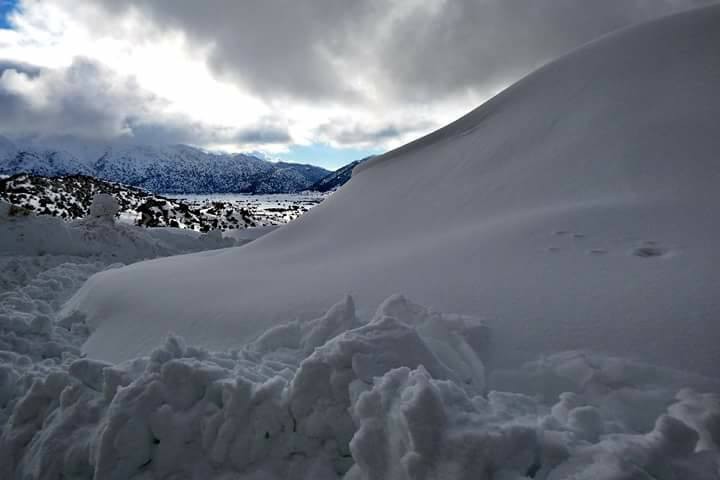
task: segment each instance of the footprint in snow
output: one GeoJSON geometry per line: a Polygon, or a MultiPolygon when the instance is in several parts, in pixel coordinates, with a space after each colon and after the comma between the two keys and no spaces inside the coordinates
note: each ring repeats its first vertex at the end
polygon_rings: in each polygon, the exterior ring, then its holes
{"type": "Polygon", "coordinates": [[[640,247],[633,249],[632,255],[642,258],[652,258],[665,256],[668,252],[668,250],[652,245],[650,245],[646,242],[645,246],[640,247]]]}

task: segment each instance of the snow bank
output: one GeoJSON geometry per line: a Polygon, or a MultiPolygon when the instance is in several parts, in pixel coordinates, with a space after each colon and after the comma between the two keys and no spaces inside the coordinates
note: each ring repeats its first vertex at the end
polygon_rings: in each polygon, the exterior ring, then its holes
{"type": "Polygon", "coordinates": [[[716,205],[720,204],[717,121],[720,112],[720,6],[673,16],[604,38],[534,73],[459,121],[426,138],[365,163],[345,186],[301,219],[250,244],[209,257],[172,258],[96,275],[73,305],[98,327],[84,348],[90,356],[112,362],[147,354],[169,330],[215,351],[229,348],[288,318],[312,318],[348,291],[365,314],[392,292],[399,291],[439,311],[457,311],[489,319],[497,346],[494,366],[514,366],[557,351],[591,348],[617,355],[716,376],[720,357],[718,346],[720,235],[716,205]],[[164,296],[148,287],[164,284],[164,296]]]}
{"type": "Polygon", "coordinates": [[[68,223],[52,217],[39,217],[15,208],[0,211],[6,213],[0,220],[0,426],[0,478],[57,478],[61,474],[68,478],[93,478],[93,469],[85,470],[87,448],[95,449],[94,438],[109,404],[94,395],[101,386],[107,390],[103,399],[111,400],[115,392],[110,385],[123,385],[124,369],[117,378],[102,370],[108,365],[82,358],[81,347],[89,335],[89,328],[81,319],[70,317],[59,320],[57,314],[63,304],[92,275],[100,271],[121,267],[122,263],[160,255],[217,248],[236,243],[218,235],[206,235],[173,229],[151,230],[114,223],[116,203],[108,197],[97,199],[93,209],[96,214],[86,220],[68,223]]]}
{"type": "Polygon", "coordinates": [[[46,216],[37,216],[30,214],[13,214],[0,218],[0,257],[9,256],[60,256],[65,255],[85,257],[94,256],[112,260],[108,263],[119,262],[128,263],[140,260],[197,251],[228,247],[236,244],[233,239],[210,235],[204,235],[197,232],[175,229],[174,233],[166,229],[148,229],[114,222],[117,211],[117,202],[109,195],[97,195],[93,205],[91,214],[86,219],[70,222],[66,222],[59,218],[46,216]]]}
{"type": "Polygon", "coordinates": [[[396,295],[383,302],[369,323],[358,320],[352,299],[348,297],[319,318],[304,322],[294,321],[274,327],[249,344],[227,352],[212,352],[187,345],[173,336],[148,356],[115,365],[80,357],[77,345],[89,331],[81,316],[54,326],[43,322],[14,329],[16,338],[34,345],[55,343],[54,351],[3,346],[0,376],[0,412],[5,424],[0,441],[0,476],[4,478],[43,479],[60,478],[118,480],[174,478],[352,480],[405,479],[555,479],[717,478],[719,460],[720,385],[715,381],[631,362],[575,351],[539,361],[514,372],[498,372],[506,386],[516,391],[489,391],[483,360],[488,354],[489,330],[475,318],[431,312],[396,295]]]}

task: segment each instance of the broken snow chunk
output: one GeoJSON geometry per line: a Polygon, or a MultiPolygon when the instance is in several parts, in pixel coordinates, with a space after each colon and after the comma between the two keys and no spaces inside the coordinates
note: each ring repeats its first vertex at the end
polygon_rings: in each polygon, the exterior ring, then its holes
{"type": "Polygon", "coordinates": [[[92,218],[114,222],[116,216],[120,210],[119,202],[110,194],[101,193],[94,196],[89,211],[89,217],[92,218]]]}
{"type": "Polygon", "coordinates": [[[86,386],[96,391],[101,392],[103,388],[104,376],[104,370],[111,366],[104,362],[88,359],[80,359],[75,361],[70,365],[69,370],[70,375],[77,379],[86,386]]]}
{"type": "Polygon", "coordinates": [[[48,315],[42,314],[37,314],[31,321],[30,328],[34,334],[48,336],[52,333],[53,324],[52,320],[48,315]]]}

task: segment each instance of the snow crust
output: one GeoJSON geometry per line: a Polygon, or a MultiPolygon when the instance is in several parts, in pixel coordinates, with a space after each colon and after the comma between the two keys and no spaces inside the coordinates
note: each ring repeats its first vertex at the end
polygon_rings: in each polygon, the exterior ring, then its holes
{"type": "Polygon", "coordinates": [[[313,318],[344,294],[352,293],[365,316],[391,292],[403,293],[439,311],[455,311],[486,318],[494,333],[493,367],[509,367],[558,351],[587,349],[716,376],[720,353],[717,347],[720,280],[720,231],[717,220],[720,138],[716,128],[720,105],[716,87],[720,81],[720,8],[715,6],[674,16],[611,35],[541,69],[455,123],[423,139],[360,165],[350,182],[316,208],[293,223],[243,247],[208,256],[166,259],[99,274],[93,277],[67,308],[85,314],[96,329],[84,347],[90,357],[115,362],[147,354],[169,330],[211,350],[228,349],[289,318],[313,318]],[[161,298],[148,286],[164,284],[167,293],[161,298]]]}

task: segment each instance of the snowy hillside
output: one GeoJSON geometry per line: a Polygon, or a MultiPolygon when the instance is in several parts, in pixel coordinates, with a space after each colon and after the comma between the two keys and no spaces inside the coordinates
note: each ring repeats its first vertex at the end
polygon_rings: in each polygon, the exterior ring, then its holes
{"type": "Polygon", "coordinates": [[[32,175],[20,174],[0,180],[0,198],[11,204],[39,215],[50,215],[69,220],[87,217],[94,196],[99,193],[105,193],[113,195],[119,203],[120,211],[134,218],[139,217],[138,208],[150,199],[157,200],[162,199],[143,190],[82,175],[72,175],[57,177],[47,177],[32,175]]]}
{"type": "Polygon", "coordinates": [[[120,207],[119,217],[121,222],[150,227],[170,227],[188,229],[204,232],[215,230],[223,231],[284,224],[298,217],[324,200],[324,195],[312,193],[262,196],[215,195],[210,197],[204,196],[189,200],[170,198],[151,194],[144,190],[87,176],[73,175],[58,177],[46,177],[21,174],[0,180],[0,199],[37,215],[48,215],[70,220],[78,220],[88,215],[93,197],[99,193],[106,193],[116,197],[120,207]]]}
{"type": "Polygon", "coordinates": [[[242,248],[207,258],[169,259],[96,275],[73,301],[74,309],[87,315],[96,329],[84,348],[90,356],[115,361],[149,352],[169,330],[211,348],[226,348],[289,316],[318,314],[348,292],[353,294],[364,312],[395,291],[442,311],[453,311],[486,317],[493,331],[493,366],[513,365],[551,352],[589,348],[713,375],[719,360],[716,319],[720,317],[720,272],[713,266],[720,261],[717,217],[720,139],[715,127],[720,108],[716,87],[720,77],[720,8],[710,8],[665,19],[609,36],[539,70],[460,120],[423,139],[365,163],[342,189],[299,221],[242,248]],[[175,299],[159,305],[146,286],[161,283],[171,292],[214,292],[211,304],[175,299]]]}
{"type": "Polygon", "coordinates": [[[329,174],[318,181],[309,188],[309,190],[322,192],[326,192],[334,190],[340,187],[349,181],[352,175],[354,168],[373,157],[368,157],[361,160],[354,161],[329,174]]]}
{"type": "Polygon", "coordinates": [[[304,190],[329,173],[322,168],[309,165],[270,162],[250,155],[213,154],[192,147],[181,145],[163,147],[145,146],[100,146],[92,148],[81,145],[67,145],[51,146],[34,144],[16,145],[3,137],[0,141],[0,174],[9,175],[25,173],[47,176],[54,176],[76,174],[91,175],[105,180],[134,186],[158,193],[290,193],[304,190]]]}

